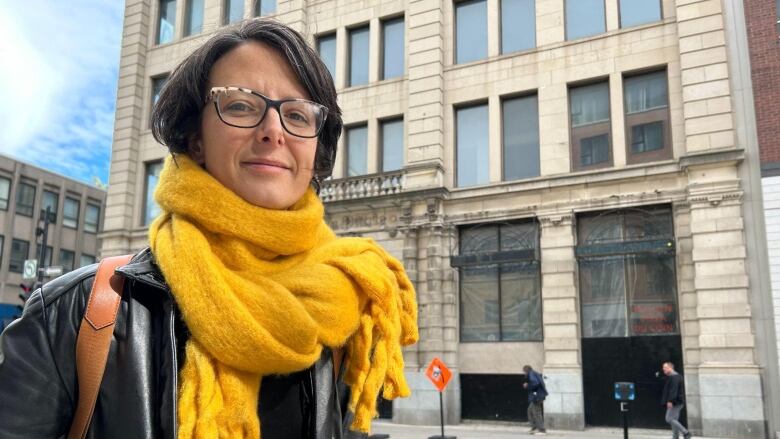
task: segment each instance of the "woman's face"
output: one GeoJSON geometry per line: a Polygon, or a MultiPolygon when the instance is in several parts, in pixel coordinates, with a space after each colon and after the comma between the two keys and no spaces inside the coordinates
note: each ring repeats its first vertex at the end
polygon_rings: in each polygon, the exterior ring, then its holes
{"type": "MultiPolygon", "coordinates": [[[[200,129],[200,137],[190,140],[190,156],[222,184],[253,205],[273,209],[287,209],[302,197],[311,181],[317,142],[317,138],[300,138],[286,132],[281,123],[277,110],[269,107],[261,124],[253,128],[240,128],[227,125],[221,121],[212,101],[204,107],[200,129]]],[[[211,69],[207,90],[213,87],[234,86],[249,88],[275,100],[294,98],[311,99],[306,91],[299,83],[287,61],[274,49],[262,43],[252,41],[240,45],[221,57],[211,69]]]]}

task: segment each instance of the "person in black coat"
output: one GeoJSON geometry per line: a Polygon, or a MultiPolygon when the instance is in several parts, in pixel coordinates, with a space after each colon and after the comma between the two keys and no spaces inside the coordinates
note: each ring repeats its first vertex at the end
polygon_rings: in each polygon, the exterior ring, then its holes
{"type": "Polygon", "coordinates": [[[523,383],[523,387],[527,389],[528,395],[528,407],[527,411],[529,422],[531,426],[530,434],[546,435],[546,431],[544,425],[543,401],[548,395],[544,381],[543,376],[534,370],[529,365],[525,365],[523,369],[526,375],[527,382],[523,383]]]}
{"type": "Polygon", "coordinates": [[[665,362],[662,366],[663,373],[667,376],[664,386],[662,394],[661,404],[666,407],[665,421],[672,427],[673,439],[678,439],[681,432],[685,439],[691,438],[691,434],[679,421],[680,412],[684,406],[685,393],[683,376],[677,373],[674,369],[674,364],[670,362],[665,362]]]}

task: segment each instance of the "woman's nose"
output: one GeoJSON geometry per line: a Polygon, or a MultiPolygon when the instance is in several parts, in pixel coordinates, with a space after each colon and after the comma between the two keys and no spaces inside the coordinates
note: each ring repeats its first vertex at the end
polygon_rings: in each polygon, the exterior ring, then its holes
{"type": "Polygon", "coordinates": [[[268,108],[266,115],[256,129],[256,134],[261,142],[268,142],[276,144],[284,144],[284,129],[281,123],[281,117],[279,111],[275,108],[268,108]]]}

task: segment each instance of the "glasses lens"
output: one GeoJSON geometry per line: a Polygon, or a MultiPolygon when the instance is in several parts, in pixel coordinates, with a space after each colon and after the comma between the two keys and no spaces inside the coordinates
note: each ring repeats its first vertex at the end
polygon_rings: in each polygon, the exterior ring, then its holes
{"type": "Polygon", "coordinates": [[[300,100],[283,102],[280,107],[281,111],[281,116],[284,127],[293,135],[305,137],[313,137],[317,135],[324,121],[324,111],[322,107],[312,102],[300,100]]]}
{"type": "Polygon", "coordinates": [[[264,114],[266,109],[266,104],[264,100],[258,96],[245,92],[237,90],[227,90],[219,94],[217,98],[217,105],[220,115],[224,122],[239,127],[252,127],[257,125],[264,114]]]}

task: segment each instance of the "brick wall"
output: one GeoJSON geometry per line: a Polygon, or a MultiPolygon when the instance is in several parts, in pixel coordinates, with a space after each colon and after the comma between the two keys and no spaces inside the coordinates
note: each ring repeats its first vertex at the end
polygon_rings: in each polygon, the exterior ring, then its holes
{"type": "Polygon", "coordinates": [[[780,163],[780,42],[776,28],[777,15],[775,1],[763,0],[744,0],[745,8],[752,75],[761,163],[764,165],[772,163],[780,163]]]}

